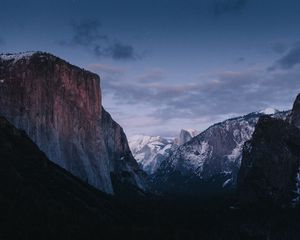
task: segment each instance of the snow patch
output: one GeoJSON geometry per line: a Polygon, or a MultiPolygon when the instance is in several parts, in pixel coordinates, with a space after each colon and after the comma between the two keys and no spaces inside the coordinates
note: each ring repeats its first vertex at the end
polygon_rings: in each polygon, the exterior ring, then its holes
{"type": "Polygon", "coordinates": [[[277,109],[271,108],[267,108],[265,109],[258,112],[260,113],[268,115],[271,115],[276,113],[279,112],[277,109]]]}
{"type": "Polygon", "coordinates": [[[0,54],[0,59],[4,61],[13,61],[13,63],[15,63],[20,60],[22,59],[26,59],[26,60],[30,58],[30,57],[37,52],[33,51],[31,52],[24,52],[11,54],[9,53],[4,54],[0,54]]]}
{"type": "Polygon", "coordinates": [[[232,180],[232,178],[231,178],[227,180],[223,183],[222,188],[223,186],[223,188],[227,186],[229,183],[230,185],[230,183],[232,180]]]}
{"type": "Polygon", "coordinates": [[[173,140],[171,139],[163,138],[159,136],[134,135],[128,139],[129,145],[130,148],[134,157],[141,166],[142,166],[143,170],[150,174],[154,173],[160,165],[162,161],[169,157],[169,152],[173,145],[173,140]]]}

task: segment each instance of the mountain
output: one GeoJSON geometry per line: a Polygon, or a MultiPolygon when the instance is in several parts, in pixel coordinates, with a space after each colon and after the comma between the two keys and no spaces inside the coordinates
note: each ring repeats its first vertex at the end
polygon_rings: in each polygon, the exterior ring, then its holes
{"type": "Polygon", "coordinates": [[[300,93],[296,98],[294,102],[291,114],[288,119],[289,123],[290,123],[294,125],[299,128],[300,128],[300,93]]]}
{"type": "Polygon", "coordinates": [[[170,155],[178,146],[183,144],[187,142],[197,135],[199,131],[192,129],[187,129],[189,130],[182,129],[180,133],[179,137],[175,138],[176,139],[170,138],[166,138],[159,136],[135,135],[129,138],[129,146],[131,150],[134,157],[140,165],[144,171],[151,175],[155,173],[159,167],[161,163],[167,159],[170,155]]]}
{"type": "Polygon", "coordinates": [[[160,164],[162,159],[166,158],[166,153],[171,147],[174,141],[163,138],[158,136],[135,135],[129,138],[129,145],[131,150],[134,157],[143,169],[145,171],[150,174],[156,171],[156,170],[160,164]]]}
{"type": "Polygon", "coordinates": [[[79,68],[59,58],[47,53],[39,52],[28,52],[17,54],[0,54],[0,113],[18,128],[23,129],[45,154],[52,161],[86,182],[97,188],[110,194],[114,193],[114,184],[123,184],[145,190],[144,174],[131,154],[126,137],[122,129],[102,107],[100,80],[98,75],[79,68]]]}
{"type": "Polygon", "coordinates": [[[197,130],[193,129],[182,129],[180,133],[179,138],[177,138],[175,139],[175,143],[177,143],[177,145],[182,145],[189,141],[194,137],[198,135],[200,133],[197,130]]]}
{"type": "Polygon", "coordinates": [[[47,157],[27,135],[26,133],[15,128],[4,118],[0,117],[0,220],[1,224],[0,233],[1,240],[27,239],[97,239],[101,237],[105,239],[200,239],[207,239],[211,240],[228,239],[234,240],[243,239],[267,239],[271,235],[273,239],[299,239],[300,210],[296,208],[289,212],[280,210],[269,212],[265,210],[245,209],[232,209],[232,203],[225,199],[176,199],[172,201],[165,199],[155,200],[143,197],[141,201],[129,201],[105,194],[85,183],[51,161],[47,157]]]}
{"type": "Polygon", "coordinates": [[[149,174],[153,174],[164,160],[170,155],[171,148],[173,147],[174,143],[173,139],[168,139],[158,136],[135,135],[129,138],[129,145],[131,150],[134,157],[141,166],[145,172],[149,174]]]}
{"type": "MultiPolygon", "coordinates": [[[[154,175],[152,179],[154,187],[165,193],[188,194],[204,193],[211,192],[211,193],[220,192],[229,187],[235,187],[238,172],[240,168],[243,144],[250,139],[254,131],[257,122],[260,116],[265,115],[265,111],[261,111],[248,114],[244,116],[231,119],[215,124],[175,150],[160,166],[160,167],[154,175]]],[[[272,117],[285,119],[290,112],[278,112],[274,110],[272,113],[276,112],[272,117]]]]}
{"type": "Polygon", "coordinates": [[[273,203],[279,205],[292,201],[295,197],[297,173],[299,168],[300,150],[300,130],[287,122],[280,119],[274,119],[268,116],[262,116],[259,120],[252,139],[246,142],[244,146],[242,162],[238,179],[238,193],[240,201],[244,204],[256,204],[254,203],[265,204],[273,203]]]}
{"type": "Polygon", "coordinates": [[[286,120],[274,119],[265,116],[260,118],[252,138],[244,144],[242,162],[238,178],[238,193],[239,199],[242,204],[270,204],[282,206],[294,203],[299,203],[300,195],[300,179],[299,174],[300,156],[300,93],[294,103],[292,111],[286,120]]]}
{"type": "Polygon", "coordinates": [[[62,168],[48,160],[46,156],[27,135],[25,132],[17,129],[4,118],[0,116],[0,207],[1,213],[0,220],[1,224],[0,239],[86,239],[86,237],[91,237],[92,232],[100,234],[104,234],[105,230],[105,225],[121,223],[129,220],[111,202],[111,197],[99,191],[78,179],[62,168]]]}

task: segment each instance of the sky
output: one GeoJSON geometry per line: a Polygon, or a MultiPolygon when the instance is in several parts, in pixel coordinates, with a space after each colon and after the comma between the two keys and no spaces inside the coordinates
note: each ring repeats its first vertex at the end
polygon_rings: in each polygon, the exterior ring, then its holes
{"type": "Polygon", "coordinates": [[[294,100],[300,89],[300,1],[294,0],[126,0],[0,0],[1,5],[0,24],[0,52],[9,53],[28,51],[46,51],[81,67],[99,74],[103,96],[102,103],[129,136],[137,134],[157,135],[171,137],[178,135],[181,129],[191,128],[202,131],[212,124],[234,116],[238,116],[270,107],[280,110],[291,109],[294,100]]]}

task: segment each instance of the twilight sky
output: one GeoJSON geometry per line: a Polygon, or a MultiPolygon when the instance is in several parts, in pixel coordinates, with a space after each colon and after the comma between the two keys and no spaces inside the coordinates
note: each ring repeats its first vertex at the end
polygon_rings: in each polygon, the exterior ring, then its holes
{"type": "Polygon", "coordinates": [[[124,128],[128,135],[140,133],[153,135],[174,136],[178,134],[181,128],[194,128],[201,131],[213,123],[235,116],[270,107],[281,110],[290,109],[293,101],[300,89],[300,0],[128,0],[1,0],[0,27],[0,52],[15,52],[37,50],[50,52],[74,64],[100,74],[103,97],[103,105],[124,128]]]}

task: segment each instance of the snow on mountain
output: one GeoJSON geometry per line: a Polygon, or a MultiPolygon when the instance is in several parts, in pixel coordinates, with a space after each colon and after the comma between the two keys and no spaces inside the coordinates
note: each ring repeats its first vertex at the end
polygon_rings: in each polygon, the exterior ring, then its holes
{"type": "MultiPolygon", "coordinates": [[[[256,112],[240,117],[232,118],[216,124],[212,126],[176,149],[172,153],[160,166],[153,178],[155,184],[160,186],[164,185],[168,192],[173,185],[175,180],[181,186],[184,191],[189,188],[194,184],[195,187],[199,186],[199,181],[212,181],[208,179],[214,179],[215,183],[220,187],[231,186],[235,185],[238,171],[241,163],[242,151],[244,143],[251,138],[258,120],[260,116],[267,114],[265,113],[276,112],[269,109],[262,112],[256,112]]],[[[277,112],[271,117],[284,119],[291,113],[289,112],[277,112]]],[[[179,187],[175,187],[173,191],[180,191],[179,187]]]]}
{"type": "Polygon", "coordinates": [[[267,108],[265,109],[264,109],[258,112],[259,113],[265,114],[268,115],[274,114],[280,111],[276,110],[278,109],[271,108],[267,108]]]}
{"type": "Polygon", "coordinates": [[[200,133],[197,130],[193,129],[182,129],[180,133],[179,138],[177,138],[175,139],[175,143],[178,145],[182,145],[189,141],[194,137],[198,135],[200,133]]]}
{"type": "Polygon", "coordinates": [[[154,173],[159,166],[161,162],[169,156],[169,151],[172,147],[174,143],[172,139],[163,138],[159,136],[158,136],[135,135],[129,138],[129,146],[135,159],[136,159],[138,163],[142,166],[143,170],[150,174],[154,173]]]}
{"type": "Polygon", "coordinates": [[[151,175],[156,172],[162,162],[166,160],[170,155],[172,151],[173,151],[179,146],[189,141],[194,137],[200,133],[194,129],[182,129],[179,136],[174,139],[170,138],[166,138],[159,136],[135,135],[129,138],[129,146],[131,150],[134,157],[137,161],[142,167],[144,171],[151,175]]]}
{"type": "Polygon", "coordinates": [[[158,136],[135,135],[129,138],[129,145],[133,155],[144,171],[149,174],[155,189],[165,190],[169,191],[172,185],[176,192],[181,186],[184,190],[199,186],[199,181],[215,181],[219,188],[235,186],[238,171],[239,171],[244,143],[250,139],[255,129],[255,126],[260,116],[265,115],[270,115],[274,118],[286,119],[290,115],[290,111],[286,112],[280,112],[274,109],[268,108],[264,110],[251,113],[247,115],[230,119],[224,121],[213,125],[206,130],[200,133],[193,129],[181,130],[179,137],[173,139],[169,139],[158,136]]]}
{"type": "Polygon", "coordinates": [[[22,59],[26,59],[25,60],[30,58],[33,54],[38,53],[34,51],[29,51],[27,52],[14,53],[12,54],[10,53],[0,54],[0,59],[4,61],[13,61],[13,63],[15,63],[20,60],[22,59]]]}

